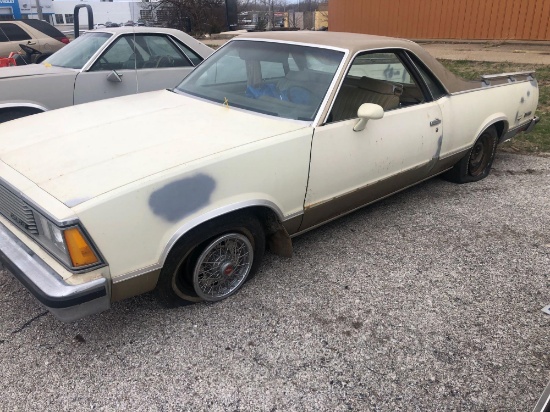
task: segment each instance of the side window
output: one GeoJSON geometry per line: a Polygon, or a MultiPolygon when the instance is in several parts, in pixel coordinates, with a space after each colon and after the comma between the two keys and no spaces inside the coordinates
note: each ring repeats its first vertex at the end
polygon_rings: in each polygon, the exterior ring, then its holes
{"type": "Polygon", "coordinates": [[[2,30],[2,28],[3,24],[0,24],[0,42],[8,42],[9,40],[2,30]]]}
{"type": "Polygon", "coordinates": [[[440,83],[426,68],[419,58],[411,53],[409,53],[410,58],[412,59],[417,68],[419,73],[426,84],[434,100],[436,100],[448,94],[440,83]]]}
{"type": "Polygon", "coordinates": [[[28,33],[17,25],[12,23],[2,23],[1,26],[2,30],[7,37],[11,41],[18,41],[31,40],[32,38],[28,33]]]}
{"type": "Polygon", "coordinates": [[[171,37],[172,40],[175,41],[180,48],[189,59],[192,63],[195,66],[202,62],[203,58],[192,50],[189,47],[179,40],[175,38],[171,37]]]}
{"type": "Polygon", "coordinates": [[[156,68],[179,67],[187,67],[192,65],[188,58],[164,35],[146,35],[144,36],[136,36],[136,41],[146,50],[149,57],[144,63],[143,68],[156,68]]]}
{"type": "Polygon", "coordinates": [[[409,71],[395,52],[370,52],[358,55],[353,61],[337,95],[328,119],[331,122],[357,118],[357,112],[362,103],[371,103],[379,105],[386,111],[393,110],[425,102],[424,94],[411,75],[409,71]]]}
{"type": "Polygon", "coordinates": [[[113,43],[97,60],[91,68],[90,71],[114,70],[129,69],[135,69],[138,64],[139,66],[141,56],[138,52],[134,53],[134,42],[132,38],[134,36],[122,36],[113,43]]]}

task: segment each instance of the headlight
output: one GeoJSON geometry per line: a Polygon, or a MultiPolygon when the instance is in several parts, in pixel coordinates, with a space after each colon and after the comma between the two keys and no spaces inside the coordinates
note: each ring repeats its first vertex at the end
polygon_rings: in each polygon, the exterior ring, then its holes
{"type": "Polygon", "coordinates": [[[101,261],[92,244],[85,234],[78,225],[66,227],[59,227],[36,211],[33,211],[37,218],[38,234],[33,237],[48,251],[68,267],[72,269],[77,270],[100,264],[101,261]]]}

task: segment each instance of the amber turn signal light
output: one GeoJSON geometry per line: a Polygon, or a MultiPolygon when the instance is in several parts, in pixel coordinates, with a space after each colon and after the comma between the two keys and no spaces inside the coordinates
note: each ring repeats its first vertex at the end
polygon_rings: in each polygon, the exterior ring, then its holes
{"type": "Polygon", "coordinates": [[[99,262],[99,260],[92,248],[88,243],[82,233],[77,227],[73,227],[64,231],[65,240],[72,263],[74,267],[79,267],[94,264],[99,262]]]}

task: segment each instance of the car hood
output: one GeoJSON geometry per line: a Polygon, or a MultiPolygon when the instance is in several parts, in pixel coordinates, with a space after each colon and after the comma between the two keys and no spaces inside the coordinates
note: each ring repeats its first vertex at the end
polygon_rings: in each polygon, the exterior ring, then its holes
{"type": "Polygon", "coordinates": [[[44,64],[28,64],[30,65],[19,66],[5,67],[0,70],[0,79],[5,78],[22,77],[29,76],[48,75],[64,73],[70,72],[74,72],[76,69],[72,69],[60,67],[55,67],[50,65],[44,64]]]}
{"type": "Polygon", "coordinates": [[[267,138],[307,127],[306,123],[260,115],[163,90],[90,103],[52,111],[5,123],[0,126],[0,160],[33,182],[70,208],[109,191],[171,168],[267,138]]]}

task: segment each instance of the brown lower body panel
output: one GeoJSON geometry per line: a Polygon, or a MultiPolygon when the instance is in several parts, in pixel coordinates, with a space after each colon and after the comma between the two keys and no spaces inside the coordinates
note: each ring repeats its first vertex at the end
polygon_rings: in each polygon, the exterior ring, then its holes
{"type": "Polygon", "coordinates": [[[129,298],[144,293],[148,292],[154,289],[157,283],[161,270],[159,269],[153,271],[141,274],[130,278],[117,281],[117,278],[113,279],[112,287],[111,300],[113,302],[129,298]]]}
{"type": "Polygon", "coordinates": [[[351,212],[362,207],[375,202],[423,181],[443,172],[449,169],[467,154],[470,148],[442,159],[435,159],[425,164],[403,172],[383,180],[375,182],[333,199],[316,205],[310,205],[305,207],[302,223],[299,230],[301,232],[319,225],[351,212]]]}

